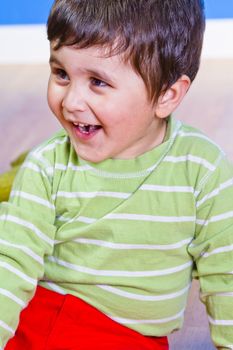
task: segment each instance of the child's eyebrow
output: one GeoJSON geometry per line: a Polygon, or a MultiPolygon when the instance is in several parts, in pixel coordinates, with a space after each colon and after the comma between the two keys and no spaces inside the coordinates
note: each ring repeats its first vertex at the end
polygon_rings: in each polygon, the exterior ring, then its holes
{"type": "Polygon", "coordinates": [[[106,72],[101,70],[102,69],[94,70],[90,69],[86,69],[86,72],[96,77],[104,80],[110,83],[114,83],[114,79],[107,74],[106,72]]]}
{"type": "MultiPolygon", "coordinates": [[[[99,69],[90,69],[86,68],[88,69],[81,69],[81,71],[82,71],[89,74],[94,76],[100,79],[102,79],[106,81],[111,84],[114,84],[115,82],[113,78],[104,71],[98,68],[99,69]]],[[[60,65],[58,66],[62,66],[62,63],[53,55],[51,55],[49,61],[50,64],[54,63],[60,65]]]]}
{"type": "Polygon", "coordinates": [[[49,61],[50,65],[52,63],[56,63],[60,65],[61,65],[61,63],[55,56],[51,55],[49,61]]]}

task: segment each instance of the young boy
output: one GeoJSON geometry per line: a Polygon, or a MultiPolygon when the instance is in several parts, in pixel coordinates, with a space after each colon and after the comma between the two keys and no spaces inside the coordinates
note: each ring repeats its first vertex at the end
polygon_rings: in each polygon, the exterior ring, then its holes
{"type": "Polygon", "coordinates": [[[95,348],[118,350],[168,349],[167,335],[181,327],[192,277],[198,278],[201,286],[201,299],[206,305],[213,341],[217,349],[233,349],[233,201],[233,167],[219,148],[200,132],[175,120],[170,116],[182,100],[198,70],[204,30],[203,3],[198,0],[55,0],[48,22],[48,35],[51,45],[51,74],[48,87],[48,100],[50,108],[61,123],[64,129],[42,145],[33,150],[23,165],[15,181],[9,202],[1,205],[0,221],[0,347],[8,350],[31,349],[66,349],[89,350],[95,348]]]}

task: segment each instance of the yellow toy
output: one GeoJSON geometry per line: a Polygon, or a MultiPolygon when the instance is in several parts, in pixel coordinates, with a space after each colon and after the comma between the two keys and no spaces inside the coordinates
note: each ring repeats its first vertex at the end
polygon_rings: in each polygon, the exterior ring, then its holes
{"type": "Polygon", "coordinates": [[[13,181],[19,168],[23,162],[26,157],[28,153],[29,152],[24,152],[26,153],[21,154],[18,158],[11,163],[11,169],[8,171],[1,174],[0,175],[0,202],[8,200],[13,181]]]}

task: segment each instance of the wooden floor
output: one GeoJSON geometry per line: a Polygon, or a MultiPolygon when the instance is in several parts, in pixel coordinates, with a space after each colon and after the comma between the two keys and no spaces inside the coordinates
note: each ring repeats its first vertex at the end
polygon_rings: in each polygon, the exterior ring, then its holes
{"type": "MultiPolygon", "coordinates": [[[[1,83],[0,88],[1,103],[0,118],[0,172],[5,170],[9,167],[9,163],[22,152],[29,149],[51,135],[59,126],[46,105],[46,88],[49,68],[45,65],[35,66],[28,66],[0,66],[1,83]]],[[[184,101],[176,113],[176,117],[202,130],[224,148],[229,157],[233,161],[233,60],[216,61],[212,60],[207,60],[202,62],[199,74],[184,101]]],[[[210,339],[204,307],[198,300],[198,283],[194,281],[191,291],[183,329],[170,336],[171,350],[210,350],[214,349],[210,339]]]]}

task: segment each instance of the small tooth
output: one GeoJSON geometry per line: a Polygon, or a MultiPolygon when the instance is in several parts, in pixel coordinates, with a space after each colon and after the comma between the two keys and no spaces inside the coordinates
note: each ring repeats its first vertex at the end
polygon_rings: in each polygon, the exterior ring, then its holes
{"type": "Polygon", "coordinates": [[[84,127],[89,125],[90,124],[86,124],[77,122],[73,122],[74,125],[77,126],[84,127]]]}

